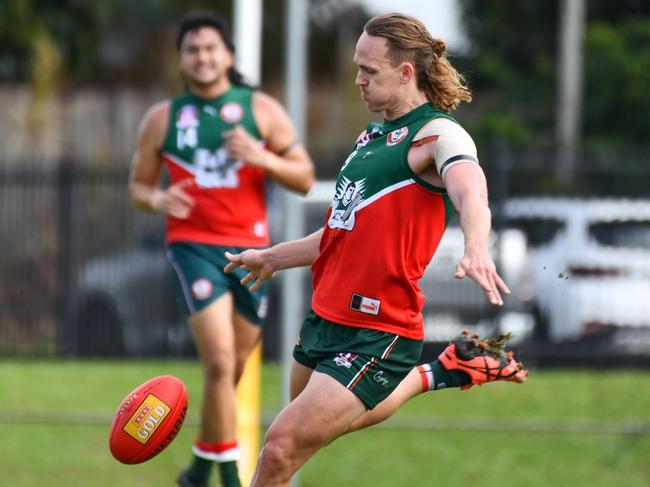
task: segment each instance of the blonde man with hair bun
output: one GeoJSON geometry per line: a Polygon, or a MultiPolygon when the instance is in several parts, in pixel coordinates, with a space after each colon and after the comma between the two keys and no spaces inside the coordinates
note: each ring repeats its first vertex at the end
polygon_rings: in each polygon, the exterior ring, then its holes
{"type": "Polygon", "coordinates": [[[445,112],[450,112],[456,109],[461,102],[471,102],[471,93],[464,78],[449,62],[446,55],[446,43],[440,39],[433,38],[421,22],[412,17],[400,14],[388,14],[372,18],[365,26],[364,30],[368,35],[386,38],[388,48],[388,55],[395,67],[405,60],[412,61],[417,72],[417,86],[424,93],[431,104],[445,112]]]}
{"type": "Polygon", "coordinates": [[[323,228],[299,240],[282,243],[265,250],[249,250],[228,256],[227,271],[243,268],[249,272],[241,282],[255,290],[281,269],[311,265],[314,289],[311,308],[304,321],[294,352],[291,386],[292,402],[279,414],[268,430],[252,486],[260,487],[288,486],[292,475],[322,447],[342,435],[387,419],[407,400],[424,392],[459,387],[463,389],[493,381],[525,382],[528,372],[504,349],[506,337],[481,341],[465,332],[451,342],[436,360],[418,365],[424,335],[422,309],[425,298],[417,284],[435,252],[452,212],[458,211],[465,238],[465,253],[459,262],[454,276],[475,280],[493,305],[502,306],[502,293],[510,293],[487,250],[491,224],[486,183],[472,138],[450,114],[460,103],[472,100],[464,79],[447,60],[445,42],[432,38],[420,21],[399,13],[370,18],[356,45],[354,63],[359,67],[355,82],[369,111],[383,114],[384,123],[370,123],[357,139],[355,148],[343,162],[323,228]]]}

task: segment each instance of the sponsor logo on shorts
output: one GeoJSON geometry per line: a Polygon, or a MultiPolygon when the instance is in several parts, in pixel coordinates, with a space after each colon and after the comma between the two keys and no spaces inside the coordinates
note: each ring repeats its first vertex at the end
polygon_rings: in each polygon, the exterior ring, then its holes
{"type": "Polygon", "coordinates": [[[408,132],[408,127],[403,127],[393,131],[388,134],[386,142],[386,146],[393,146],[399,143],[407,136],[408,132]]]}
{"type": "Polygon", "coordinates": [[[238,102],[234,102],[227,103],[221,108],[220,115],[223,120],[229,123],[236,123],[242,120],[244,116],[244,111],[242,107],[238,102]]]}
{"type": "Polygon", "coordinates": [[[352,363],[357,357],[359,355],[352,353],[338,353],[337,357],[334,358],[334,362],[335,362],[337,366],[343,366],[347,368],[351,367],[352,363]]]}
{"type": "Polygon", "coordinates": [[[384,387],[388,387],[389,385],[389,379],[383,376],[383,371],[378,371],[372,376],[374,381],[376,382],[384,387]]]}
{"type": "Polygon", "coordinates": [[[212,283],[208,279],[204,278],[200,278],[193,282],[191,287],[194,298],[198,300],[202,300],[206,299],[211,296],[213,290],[212,283]]]}
{"type": "Polygon", "coordinates": [[[349,307],[353,310],[368,314],[377,315],[379,314],[381,302],[380,300],[357,294],[353,292],[351,301],[349,307]]]}
{"type": "Polygon", "coordinates": [[[149,394],[145,399],[142,404],[125,425],[123,429],[127,434],[142,444],[146,444],[171,410],[169,406],[153,394],[149,394]]]}

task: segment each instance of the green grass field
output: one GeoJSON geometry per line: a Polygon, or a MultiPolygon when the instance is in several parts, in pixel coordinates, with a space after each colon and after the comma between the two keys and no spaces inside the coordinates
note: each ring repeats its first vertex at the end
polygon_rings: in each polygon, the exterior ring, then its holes
{"type": "MultiPolygon", "coordinates": [[[[526,385],[494,384],[464,392],[456,390],[428,393],[412,401],[383,427],[376,427],[339,439],[316,455],[300,472],[301,487],[355,486],[359,487],[444,486],[483,487],[650,487],[650,371],[564,372],[533,371],[526,385]]],[[[53,362],[0,361],[0,485],[15,487],[66,487],[173,486],[176,474],[188,462],[190,446],[195,436],[200,380],[198,364],[189,361],[88,362],[53,362]],[[126,467],[113,460],[107,448],[108,429],[113,412],[123,395],[151,376],[169,373],[178,376],[187,384],[191,401],[188,421],[173,444],[159,456],[144,464],[126,467]]],[[[280,408],[280,376],[277,366],[267,365],[263,372],[263,410],[270,416],[280,408]]]]}

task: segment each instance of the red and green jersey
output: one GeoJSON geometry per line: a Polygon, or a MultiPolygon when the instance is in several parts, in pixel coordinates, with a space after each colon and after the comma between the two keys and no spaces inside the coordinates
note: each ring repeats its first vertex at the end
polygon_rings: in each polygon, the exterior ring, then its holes
{"type": "Polygon", "coordinates": [[[252,167],[239,160],[233,159],[224,145],[223,132],[241,124],[255,139],[261,139],[252,111],[252,89],[233,85],[226,93],[216,99],[201,99],[187,92],[171,100],[169,124],[166,137],[161,152],[169,173],[172,184],[190,178],[194,181],[184,190],[197,202],[188,219],[167,218],[167,242],[186,241],[217,245],[251,247],[265,246],[269,244],[265,191],[265,175],[262,169],[252,167]]]}
{"type": "Polygon", "coordinates": [[[413,339],[423,339],[422,307],[425,299],[418,284],[439,243],[453,209],[445,190],[431,185],[417,176],[408,165],[407,156],[412,141],[418,130],[434,118],[443,117],[453,120],[448,114],[438,111],[427,103],[397,119],[378,124],[371,123],[357,141],[355,149],[345,161],[337,177],[336,188],[320,244],[320,253],[312,266],[314,290],[312,304],[313,311],[325,319],[350,326],[380,330],[413,339]]]}

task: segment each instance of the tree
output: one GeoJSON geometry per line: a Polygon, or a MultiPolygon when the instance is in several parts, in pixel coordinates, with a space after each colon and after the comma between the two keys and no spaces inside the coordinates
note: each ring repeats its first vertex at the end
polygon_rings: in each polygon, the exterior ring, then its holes
{"type": "Polygon", "coordinates": [[[620,147],[628,145],[647,144],[650,139],[650,126],[645,118],[650,111],[650,94],[648,88],[650,84],[650,17],[627,18],[618,24],[600,20],[592,22],[589,26],[585,41],[585,56],[587,60],[585,78],[584,140],[586,147],[597,149],[605,145],[620,147]]]}
{"type": "MultiPolygon", "coordinates": [[[[480,142],[486,143],[495,136],[506,136],[512,143],[532,147],[545,147],[553,143],[555,116],[558,3],[545,0],[528,0],[524,2],[505,2],[497,0],[462,0],[461,6],[464,25],[471,44],[470,52],[461,62],[476,93],[476,115],[473,130],[480,142]]],[[[648,143],[650,128],[641,115],[650,108],[650,92],[647,88],[650,75],[650,3],[633,0],[590,0],[588,4],[586,33],[583,43],[585,78],[582,137],[584,148],[648,143]]]]}

